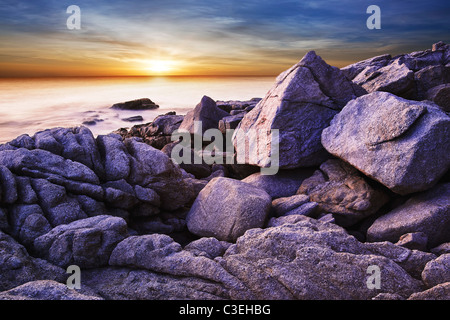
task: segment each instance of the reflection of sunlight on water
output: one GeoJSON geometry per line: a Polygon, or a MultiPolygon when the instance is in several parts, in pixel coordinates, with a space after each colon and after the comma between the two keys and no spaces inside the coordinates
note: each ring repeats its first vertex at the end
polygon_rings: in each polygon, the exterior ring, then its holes
{"type": "Polygon", "coordinates": [[[243,100],[264,96],[267,91],[273,83],[273,78],[246,77],[204,78],[175,77],[171,78],[131,78],[76,78],[42,79],[0,79],[0,143],[9,141],[24,133],[31,135],[38,131],[55,127],[68,127],[81,125],[85,121],[95,119],[100,120],[94,125],[87,125],[95,135],[108,133],[122,127],[130,127],[137,124],[151,122],[157,115],[164,114],[170,111],[175,111],[179,114],[184,114],[198,103],[205,94],[216,100],[243,100]],[[115,103],[122,102],[140,98],[149,98],[161,107],[159,109],[144,111],[125,111],[108,109],[115,103]],[[145,121],[135,122],[126,122],[121,119],[141,115],[145,121]]]}

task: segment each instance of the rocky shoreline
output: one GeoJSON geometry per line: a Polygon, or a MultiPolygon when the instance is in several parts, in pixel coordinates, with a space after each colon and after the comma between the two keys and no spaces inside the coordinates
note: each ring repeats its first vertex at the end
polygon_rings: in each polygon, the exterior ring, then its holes
{"type": "MultiPolygon", "coordinates": [[[[95,137],[87,127],[47,129],[32,136],[24,135],[0,146],[0,300],[40,299],[108,300],[205,299],[274,299],[425,300],[450,299],[450,46],[440,42],[428,50],[395,56],[384,55],[365,60],[340,69],[330,66],[312,51],[293,67],[279,75],[266,97],[243,101],[215,101],[207,96],[186,116],[170,113],[157,117],[153,122],[95,137]],[[218,129],[225,135],[228,129],[241,129],[244,135],[232,138],[237,154],[250,152],[238,148],[241,139],[249,138],[252,151],[252,129],[279,130],[279,172],[274,175],[262,175],[260,170],[274,151],[272,145],[245,164],[174,163],[170,155],[179,142],[172,142],[172,134],[181,128],[193,135],[194,121],[202,121],[203,130],[218,129]],[[81,289],[69,289],[67,267],[75,265],[81,269],[81,289]]],[[[150,100],[139,100],[147,107],[156,108],[150,100]]]]}

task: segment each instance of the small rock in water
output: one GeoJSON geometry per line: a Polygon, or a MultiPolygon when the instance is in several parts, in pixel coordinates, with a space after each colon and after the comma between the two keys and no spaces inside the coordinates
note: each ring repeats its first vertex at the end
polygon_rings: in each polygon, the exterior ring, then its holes
{"type": "Polygon", "coordinates": [[[142,121],[144,120],[142,116],[133,116],[131,117],[121,119],[124,121],[131,122],[137,122],[142,121]]]}
{"type": "Polygon", "coordinates": [[[147,98],[141,98],[143,99],[139,99],[120,103],[117,103],[112,106],[111,105],[111,109],[127,110],[151,110],[159,108],[159,105],[155,104],[154,102],[147,98]]]}

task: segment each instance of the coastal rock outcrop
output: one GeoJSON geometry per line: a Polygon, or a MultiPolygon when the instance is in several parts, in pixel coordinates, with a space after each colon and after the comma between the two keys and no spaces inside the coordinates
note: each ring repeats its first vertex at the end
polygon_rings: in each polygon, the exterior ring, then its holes
{"type": "MultiPolygon", "coordinates": [[[[449,257],[450,247],[449,117],[446,111],[447,80],[450,58],[449,45],[438,43],[430,50],[392,57],[383,55],[354,64],[340,70],[329,66],[313,52],[308,53],[299,63],[280,75],[265,98],[246,101],[215,101],[205,96],[197,107],[184,117],[171,113],[157,117],[153,122],[95,137],[86,127],[47,129],[30,136],[26,134],[0,146],[0,299],[10,300],[69,299],[253,299],[329,299],[384,300],[450,299],[449,257]],[[250,142],[249,154],[256,150],[257,159],[243,164],[219,164],[179,165],[171,159],[172,133],[181,127],[190,131],[195,120],[204,121],[202,129],[242,129],[244,134],[234,136],[234,143],[250,142]],[[280,129],[280,169],[276,175],[265,175],[260,169],[268,166],[276,145],[258,143],[257,129],[267,133],[272,129],[280,129]],[[68,289],[66,267],[76,265],[81,268],[81,291],[68,289]]],[[[187,150],[192,158],[203,150],[187,150]]],[[[236,144],[235,160],[241,151],[236,144]]]]}
{"type": "Polygon", "coordinates": [[[345,77],[344,73],[337,68],[328,65],[312,51],[305,55],[301,61],[288,70],[278,76],[274,85],[254,109],[244,116],[238,127],[241,132],[233,136],[233,141],[237,154],[241,154],[245,159],[246,163],[268,168],[275,144],[267,144],[260,135],[268,135],[272,129],[279,129],[279,169],[288,169],[318,165],[328,158],[328,154],[323,148],[320,141],[321,131],[328,126],[331,120],[342,108],[349,101],[361,94],[361,90],[345,77]]]}
{"type": "Polygon", "coordinates": [[[378,181],[393,191],[402,195],[430,189],[447,172],[450,166],[450,117],[435,105],[428,102],[418,102],[401,98],[386,92],[374,92],[358,98],[349,102],[337,116],[331,121],[331,125],[322,132],[322,144],[328,152],[344,160],[366,175],[378,181]]]}

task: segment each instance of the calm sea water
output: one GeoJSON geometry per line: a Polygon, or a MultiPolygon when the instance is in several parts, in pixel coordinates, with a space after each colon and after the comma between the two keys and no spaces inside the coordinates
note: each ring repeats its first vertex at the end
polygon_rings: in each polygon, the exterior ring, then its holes
{"type": "Polygon", "coordinates": [[[85,121],[97,119],[96,125],[87,125],[95,135],[106,134],[119,128],[152,121],[156,116],[171,111],[175,111],[179,114],[184,114],[195,106],[205,94],[216,100],[246,100],[256,97],[263,97],[273,84],[275,77],[124,77],[122,78],[56,78],[34,79],[0,79],[0,144],[9,141],[24,133],[31,135],[38,131],[56,127],[69,127],[81,125],[85,121]],[[110,109],[112,104],[132,100],[139,98],[149,98],[161,107],[157,110],[145,111],[119,111],[110,109]],[[121,119],[138,115],[142,116],[145,121],[129,123],[121,119]]]}

